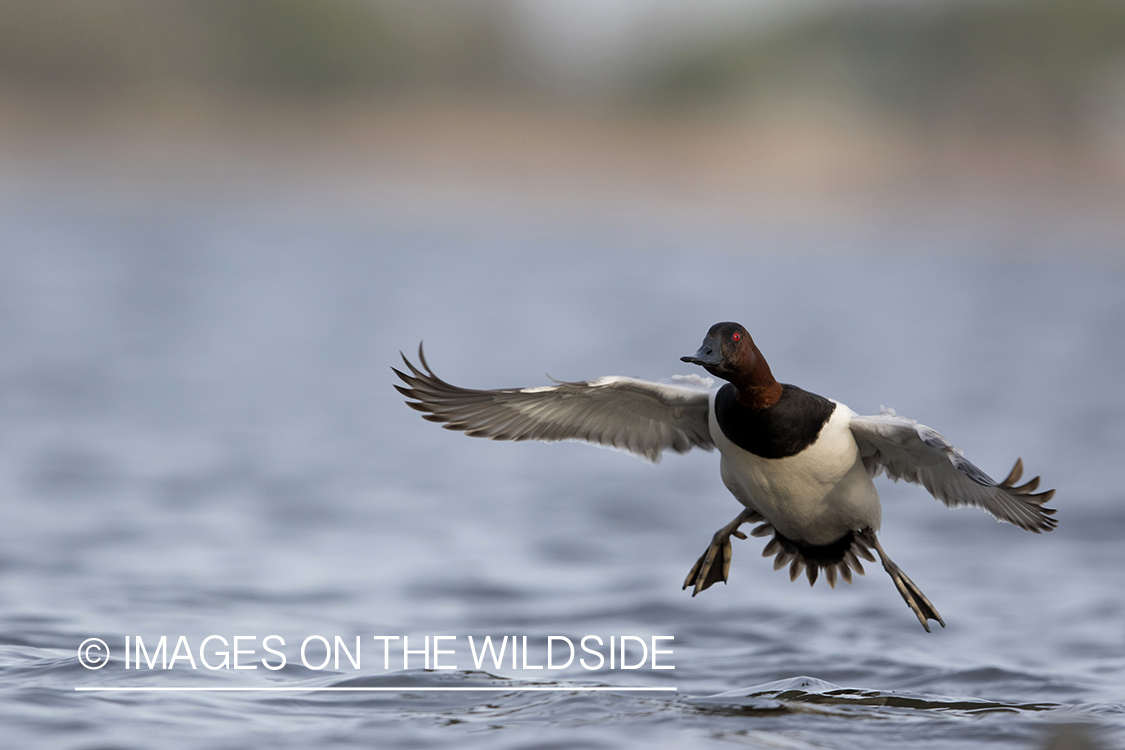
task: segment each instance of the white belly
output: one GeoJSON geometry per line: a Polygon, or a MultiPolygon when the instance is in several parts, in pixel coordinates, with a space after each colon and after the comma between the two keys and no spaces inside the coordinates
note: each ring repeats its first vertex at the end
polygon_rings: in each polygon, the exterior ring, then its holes
{"type": "Polygon", "coordinates": [[[721,475],[725,485],[743,505],[760,513],[783,535],[794,540],[816,545],[834,542],[849,531],[867,527],[878,530],[881,516],[878,494],[862,463],[848,422],[855,412],[839,403],[815,442],[797,455],[778,459],[762,458],[734,445],[719,431],[714,409],[715,393],[711,394],[710,430],[721,455],[721,475]]]}

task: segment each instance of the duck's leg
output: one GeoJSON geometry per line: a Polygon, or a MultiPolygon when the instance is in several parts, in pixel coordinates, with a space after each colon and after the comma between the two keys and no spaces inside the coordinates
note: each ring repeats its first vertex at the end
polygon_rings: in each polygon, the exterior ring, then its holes
{"type": "Polygon", "coordinates": [[[742,539],[748,538],[738,528],[744,523],[762,518],[754,511],[745,508],[735,519],[715,533],[709,546],[705,552],[697,561],[689,573],[683,585],[683,590],[694,585],[693,596],[717,582],[726,582],[729,573],[732,551],[730,539],[732,535],[742,539]]]}
{"type": "Polygon", "coordinates": [[[885,570],[889,574],[906,603],[916,615],[926,631],[930,632],[928,620],[935,620],[944,628],[945,624],[937,610],[911,579],[888,557],[880,545],[874,532],[871,528],[866,528],[857,533],[863,542],[875,549],[885,570]]]}

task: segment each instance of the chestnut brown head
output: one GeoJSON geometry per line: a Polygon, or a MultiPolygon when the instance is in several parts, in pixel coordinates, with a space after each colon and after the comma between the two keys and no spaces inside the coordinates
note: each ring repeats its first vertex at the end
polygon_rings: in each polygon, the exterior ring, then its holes
{"type": "Polygon", "coordinates": [[[711,327],[698,351],[694,355],[681,357],[682,361],[702,366],[712,375],[727,380],[734,380],[740,372],[748,372],[753,369],[755,359],[761,356],[750,335],[741,324],[730,322],[722,322],[711,327]]]}

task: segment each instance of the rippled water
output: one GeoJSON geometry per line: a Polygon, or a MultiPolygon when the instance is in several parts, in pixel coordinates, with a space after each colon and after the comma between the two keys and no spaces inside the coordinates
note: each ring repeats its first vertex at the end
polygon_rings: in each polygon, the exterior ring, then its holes
{"type": "Polygon", "coordinates": [[[1042,747],[1061,724],[1085,724],[1105,746],[1125,745],[1125,515],[1119,472],[1125,448],[1125,268],[1091,238],[1024,237],[1003,227],[889,236],[842,230],[765,227],[736,235],[570,227],[292,216],[277,210],[91,206],[62,199],[0,205],[0,692],[5,745],[44,747],[707,747],[1042,747]],[[724,318],[746,323],[780,378],[873,413],[883,404],[938,428],[988,472],[1002,476],[1016,456],[1058,490],[1059,530],[1040,537],[998,524],[972,508],[950,512],[918,488],[882,481],[885,548],[936,604],[950,627],[926,635],[876,565],[850,586],[792,584],[759,556],[761,540],[736,541],[730,582],[692,599],[679,584],[713,532],[739,510],[719,480],[714,454],[671,455],[655,468],[625,454],[579,445],[497,444],[442,431],[402,405],[388,368],[423,337],[436,372],[466,386],[499,387],[618,373],[655,379],[692,371],[677,358],[694,350],[709,325],[724,318]],[[671,670],[474,668],[466,638],[528,636],[531,665],[542,664],[547,636],[672,636],[671,670]],[[124,638],[155,644],[162,634],[197,651],[206,636],[248,636],[255,670],[124,667],[124,638]],[[396,641],[387,671],[376,635],[449,636],[456,669],[426,671],[417,654],[404,671],[396,641]],[[301,666],[300,643],[312,635],[362,642],[362,668],[301,666]],[[392,690],[233,692],[79,692],[75,687],[324,687],[392,690]],[[100,671],[81,667],[75,650],[91,636],[103,639],[114,656],[100,671]],[[283,637],[284,669],[264,669],[263,638],[283,637]]]}

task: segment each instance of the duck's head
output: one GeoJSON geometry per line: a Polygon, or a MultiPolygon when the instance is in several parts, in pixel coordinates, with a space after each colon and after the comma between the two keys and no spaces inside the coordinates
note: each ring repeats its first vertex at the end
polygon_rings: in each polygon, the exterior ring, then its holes
{"type": "Polygon", "coordinates": [[[730,381],[740,371],[748,370],[755,356],[760,356],[750,335],[741,324],[730,322],[714,324],[709,330],[702,344],[694,355],[681,357],[681,361],[702,366],[712,375],[730,381]]]}
{"type": "Polygon", "coordinates": [[[694,355],[681,357],[682,361],[702,366],[713,376],[732,382],[740,391],[762,391],[755,395],[754,401],[768,405],[775,402],[780,395],[780,386],[774,378],[767,363],[748,332],[741,324],[730,322],[714,324],[709,330],[701,346],[694,355]]]}

